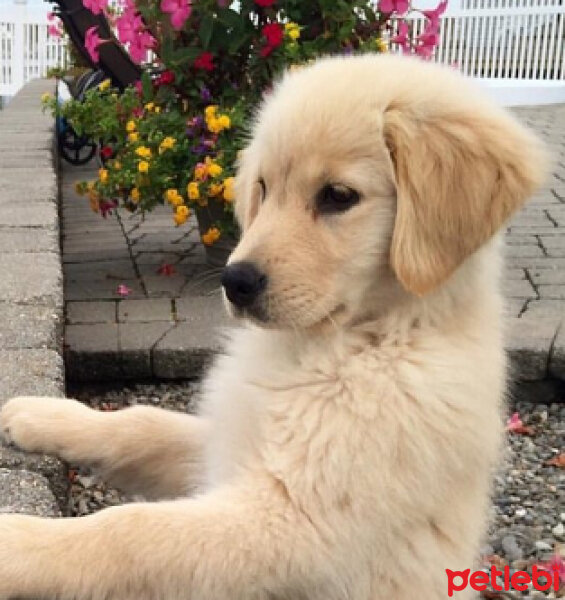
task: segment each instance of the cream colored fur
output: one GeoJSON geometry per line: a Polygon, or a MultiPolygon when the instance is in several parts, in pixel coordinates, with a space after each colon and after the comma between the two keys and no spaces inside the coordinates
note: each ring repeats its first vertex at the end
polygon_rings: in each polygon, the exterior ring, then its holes
{"type": "Polygon", "coordinates": [[[183,416],[151,408],[132,408],[113,414],[99,414],[71,400],[19,398],[7,402],[0,417],[4,435],[26,450],[44,451],[97,467],[114,483],[161,500],[112,508],[82,519],[46,520],[23,516],[0,516],[0,599],[20,596],[91,600],[439,600],[447,597],[446,569],[473,569],[488,513],[490,475],[498,457],[506,368],[501,329],[497,230],[535,188],[544,159],[535,139],[455,72],[405,57],[330,58],[286,76],[265,102],[239,167],[237,211],[245,232],[230,261],[253,261],[269,278],[261,324],[246,323],[237,331],[207,377],[201,417],[183,416]],[[318,190],[327,183],[347,185],[360,193],[360,203],[340,215],[319,214],[315,201],[318,190]],[[266,195],[262,203],[259,177],[265,180],[266,195]]]}

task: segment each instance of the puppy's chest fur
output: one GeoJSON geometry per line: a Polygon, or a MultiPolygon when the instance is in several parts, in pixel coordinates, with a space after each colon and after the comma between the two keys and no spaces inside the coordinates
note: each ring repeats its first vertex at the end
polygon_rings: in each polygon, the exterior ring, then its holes
{"type": "Polygon", "coordinates": [[[413,487],[409,497],[421,502],[418,487],[432,505],[437,499],[427,486],[431,476],[462,488],[476,486],[475,477],[484,477],[496,457],[499,439],[499,400],[503,383],[503,359],[496,348],[485,352],[482,344],[457,344],[446,353],[445,340],[426,339],[422,347],[414,340],[405,343],[363,344],[342,338],[310,346],[300,353],[288,338],[268,331],[243,330],[235,333],[227,353],[218,359],[207,380],[202,412],[212,419],[214,434],[207,449],[208,486],[215,486],[248,471],[282,482],[290,497],[299,502],[322,502],[328,506],[343,506],[353,501],[372,506],[381,502],[399,502],[407,497],[406,486],[413,487]],[[383,487],[388,490],[383,500],[383,487]]]}

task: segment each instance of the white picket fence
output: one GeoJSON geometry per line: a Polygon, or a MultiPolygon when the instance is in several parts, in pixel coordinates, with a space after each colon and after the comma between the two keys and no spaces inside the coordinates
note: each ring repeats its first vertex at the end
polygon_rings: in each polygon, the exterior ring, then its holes
{"type": "Polygon", "coordinates": [[[33,79],[45,76],[49,68],[56,67],[64,67],[68,60],[66,45],[62,40],[48,35],[47,4],[41,4],[31,7],[24,4],[0,4],[0,96],[9,97],[14,95],[24,84],[33,79]]]}
{"type": "MultiPolygon", "coordinates": [[[[451,0],[441,22],[440,43],[434,58],[441,63],[455,66],[468,76],[475,78],[490,89],[497,100],[503,104],[509,105],[565,102],[565,0],[451,0]]],[[[425,19],[414,19],[414,35],[421,34],[425,25],[425,19]]]]}
{"type": "MultiPolygon", "coordinates": [[[[477,79],[484,85],[489,87],[497,100],[506,105],[565,102],[565,0],[450,0],[447,11],[442,18],[440,44],[434,59],[442,63],[455,66],[467,75],[477,79]]],[[[0,5],[0,96],[12,96],[26,82],[34,78],[44,76],[49,67],[66,65],[67,55],[63,42],[46,34],[48,25],[45,7],[32,8],[22,4],[0,5]]],[[[425,25],[424,19],[414,18],[414,34],[421,33],[425,25]]],[[[415,5],[427,7],[436,4],[438,0],[414,0],[415,5]]]]}

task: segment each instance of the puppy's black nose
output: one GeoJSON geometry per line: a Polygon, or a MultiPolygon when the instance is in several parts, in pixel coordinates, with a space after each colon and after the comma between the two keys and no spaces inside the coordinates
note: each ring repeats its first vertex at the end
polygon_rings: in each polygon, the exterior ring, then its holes
{"type": "Polygon", "coordinates": [[[229,301],[240,308],[244,308],[251,305],[266,287],[267,281],[267,277],[257,269],[253,263],[247,262],[236,262],[225,267],[222,276],[221,282],[224,288],[229,301]]]}

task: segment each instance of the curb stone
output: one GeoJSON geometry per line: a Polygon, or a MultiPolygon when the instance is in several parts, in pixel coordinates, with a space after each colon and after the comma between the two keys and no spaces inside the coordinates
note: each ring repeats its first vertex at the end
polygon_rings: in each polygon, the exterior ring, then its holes
{"type": "MultiPolygon", "coordinates": [[[[0,113],[0,138],[3,157],[0,166],[0,298],[0,405],[10,397],[22,395],[64,396],[64,367],[62,358],[63,308],[63,290],[58,211],[59,196],[56,159],[54,153],[54,119],[41,111],[40,98],[43,92],[54,93],[55,83],[49,80],[36,80],[27,84],[0,113]]],[[[68,490],[65,465],[51,457],[25,453],[0,443],[0,513],[14,512],[46,516],[60,516],[66,507],[68,490]]]]}

